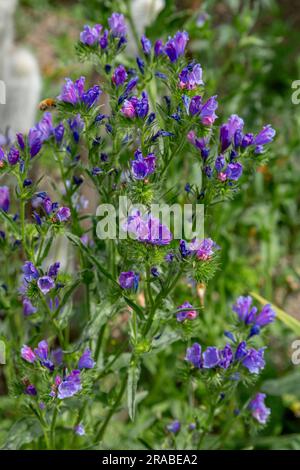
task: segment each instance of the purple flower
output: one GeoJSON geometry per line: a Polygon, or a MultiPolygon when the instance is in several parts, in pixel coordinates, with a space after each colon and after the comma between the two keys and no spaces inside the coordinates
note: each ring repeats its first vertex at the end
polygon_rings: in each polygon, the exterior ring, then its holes
{"type": "Polygon", "coordinates": [[[267,144],[273,141],[274,136],[276,135],[276,131],[272,128],[270,124],[268,125],[263,127],[263,129],[259,132],[255,138],[254,143],[254,144],[258,146],[267,144]]]}
{"type": "Polygon", "coordinates": [[[40,139],[41,143],[49,139],[53,134],[54,128],[53,129],[52,115],[50,112],[46,112],[41,119],[32,130],[37,130],[39,134],[35,136],[40,139]]]}
{"type": "Polygon", "coordinates": [[[85,430],[83,425],[81,424],[79,424],[75,426],[74,431],[76,435],[81,436],[85,435],[85,430]]]}
{"type": "Polygon", "coordinates": [[[244,125],[244,120],[235,114],[230,116],[227,123],[223,124],[220,129],[220,133],[221,151],[225,151],[230,145],[232,143],[235,141],[235,144],[239,143],[244,125]]]}
{"type": "Polygon", "coordinates": [[[86,108],[91,108],[97,101],[102,92],[99,85],[95,85],[92,87],[84,93],[83,92],[82,98],[82,102],[88,107],[86,108]]]}
{"type": "Polygon", "coordinates": [[[206,368],[212,368],[217,366],[218,364],[219,366],[220,358],[220,354],[219,350],[215,347],[208,347],[204,353],[203,354],[203,367],[206,368]]]}
{"type": "Polygon", "coordinates": [[[226,345],[223,349],[219,351],[220,359],[219,366],[224,369],[226,369],[230,366],[233,361],[233,354],[231,346],[228,344],[226,344],[226,345]]]}
{"type": "Polygon", "coordinates": [[[173,237],[171,233],[168,228],[157,219],[148,214],[146,216],[142,217],[138,211],[135,214],[129,217],[123,228],[133,235],[138,241],[143,242],[149,243],[153,245],[168,245],[171,241],[173,237]]]}
{"type": "Polygon", "coordinates": [[[211,239],[207,238],[202,240],[194,239],[189,245],[189,250],[196,253],[197,258],[203,261],[209,260],[214,254],[216,249],[220,249],[219,248],[215,242],[211,239]]]}
{"type": "Polygon", "coordinates": [[[84,122],[79,113],[74,118],[70,119],[68,119],[68,123],[71,131],[72,131],[73,137],[76,143],[78,143],[80,138],[80,134],[81,132],[84,128],[84,122]]]}
{"type": "Polygon", "coordinates": [[[215,163],[215,167],[218,172],[219,172],[224,168],[225,164],[225,159],[224,155],[219,155],[216,159],[215,163]]]}
{"type": "Polygon", "coordinates": [[[247,325],[253,323],[254,321],[257,310],[257,308],[252,306],[253,299],[249,296],[246,297],[240,296],[237,300],[235,304],[233,305],[232,309],[238,316],[240,321],[244,322],[247,325]]]}
{"type": "Polygon", "coordinates": [[[102,25],[98,24],[97,24],[93,27],[91,27],[87,25],[85,25],[83,30],[80,34],[80,41],[84,44],[91,46],[95,44],[100,38],[100,33],[102,30],[102,25]]]}
{"type": "Polygon", "coordinates": [[[197,343],[194,343],[191,347],[187,348],[185,359],[187,361],[193,364],[194,367],[198,368],[202,368],[203,365],[201,353],[201,345],[197,343]]]}
{"type": "Polygon", "coordinates": [[[235,360],[239,361],[244,358],[247,354],[247,346],[245,341],[241,341],[243,342],[240,342],[236,350],[235,355],[235,360]]]}
{"type": "Polygon", "coordinates": [[[274,321],[276,316],[275,312],[272,308],[270,304],[268,304],[264,306],[261,312],[256,315],[255,321],[255,325],[262,327],[274,321]]]}
{"type": "Polygon", "coordinates": [[[261,348],[258,350],[253,349],[255,348],[250,348],[242,361],[242,364],[248,369],[250,373],[257,374],[265,367],[264,354],[264,349],[266,348],[261,348]]]}
{"type": "Polygon", "coordinates": [[[128,99],[130,100],[125,100],[121,109],[122,114],[126,117],[130,119],[136,117],[136,113],[133,99],[128,99]]]}
{"type": "Polygon", "coordinates": [[[43,276],[38,279],[37,284],[41,292],[45,295],[56,286],[53,280],[50,276],[43,276]]]}
{"type": "Polygon", "coordinates": [[[53,204],[51,198],[47,196],[43,199],[42,204],[42,205],[47,215],[51,214],[51,213],[53,210],[53,204]]]}
{"type": "Polygon", "coordinates": [[[24,393],[31,396],[35,396],[37,395],[37,391],[34,385],[31,384],[27,386],[24,393]]]}
{"type": "Polygon", "coordinates": [[[34,349],[34,352],[36,355],[40,360],[42,364],[48,359],[49,349],[48,344],[46,340],[42,340],[42,341],[38,343],[38,347],[34,349]]]}
{"type": "Polygon", "coordinates": [[[122,65],[120,65],[116,67],[112,76],[112,80],[115,85],[118,86],[122,85],[127,79],[128,76],[125,67],[122,65]]]}
{"type": "Polygon", "coordinates": [[[34,363],[36,359],[36,356],[33,351],[29,346],[25,345],[23,345],[23,346],[21,349],[21,357],[26,361],[30,363],[34,363]]]}
{"type": "MultiPolygon", "coordinates": [[[[200,113],[201,109],[202,100],[201,96],[197,95],[191,99],[189,106],[189,113],[192,117],[193,116],[200,113]]],[[[196,141],[195,142],[196,144],[196,141]]]]}
{"type": "Polygon", "coordinates": [[[184,258],[188,257],[191,253],[191,251],[189,250],[187,242],[184,240],[180,240],[179,244],[179,248],[181,256],[184,258]]]}
{"type": "Polygon", "coordinates": [[[265,305],[260,313],[257,313],[257,308],[252,306],[253,299],[249,296],[245,297],[242,296],[237,299],[236,303],[232,307],[233,311],[238,315],[240,321],[244,322],[247,325],[252,324],[255,326],[262,327],[274,321],[276,315],[270,304],[265,305]]]}
{"type": "Polygon", "coordinates": [[[51,357],[54,363],[58,366],[62,365],[63,359],[63,352],[61,348],[57,348],[51,352],[51,357]]]}
{"type": "Polygon", "coordinates": [[[59,144],[62,142],[64,136],[65,128],[63,124],[64,123],[60,123],[59,125],[54,128],[54,130],[53,130],[56,142],[59,144]]]}
{"type": "Polygon", "coordinates": [[[225,173],[228,179],[231,180],[235,181],[239,179],[243,172],[243,167],[241,163],[237,162],[238,163],[229,163],[225,171],[225,173]]]}
{"type": "Polygon", "coordinates": [[[204,83],[202,79],[202,69],[200,64],[190,64],[181,71],[179,75],[180,84],[180,88],[185,89],[192,90],[196,88],[197,86],[204,85],[204,83]]]}
{"type": "Polygon", "coordinates": [[[133,289],[137,290],[139,281],[139,274],[136,273],[132,271],[127,271],[129,272],[121,272],[120,276],[119,277],[119,283],[122,289],[130,289],[135,288],[133,289]]]}
{"type": "Polygon", "coordinates": [[[79,79],[74,82],[68,78],[65,79],[66,82],[62,89],[61,93],[58,97],[59,100],[68,103],[72,104],[74,106],[80,103],[84,104],[89,108],[97,101],[99,97],[102,92],[99,86],[95,85],[85,92],[84,88],[85,86],[85,77],[81,76],[79,79]]]}
{"type": "Polygon", "coordinates": [[[17,133],[16,135],[19,146],[21,150],[24,150],[25,149],[25,145],[24,136],[22,133],[17,133]]]}
{"type": "Polygon", "coordinates": [[[96,364],[93,360],[91,354],[91,350],[88,348],[87,348],[82,355],[79,360],[78,364],[78,368],[81,369],[92,369],[95,365],[96,364]]]}
{"type": "Polygon", "coordinates": [[[103,50],[107,48],[108,44],[108,37],[109,33],[107,29],[103,32],[105,33],[101,36],[99,43],[100,43],[101,50],[102,48],[103,50]]]}
{"type": "Polygon", "coordinates": [[[149,55],[151,53],[151,49],[152,45],[150,40],[144,35],[141,38],[141,43],[143,51],[145,55],[149,55]]]}
{"type": "Polygon", "coordinates": [[[112,35],[115,37],[117,37],[121,38],[126,36],[127,32],[127,27],[125,23],[125,19],[123,14],[115,13],[114,12],[108,20],[108,23],[110,27],[112,35]]]}
{"type": "Polygon", "coordinates": [[[60,262],[56,262],[50,266],[48,270],[48,276],[55,278],[57,277],[60,267],[60,262]]]}
{"type": "Polygon", "coordinates": [[[261,424],[265,424],[270,416],[271,410],[267,408],[264,402],[266,395],[262,393],[257,393],[254,398],[250,401],[249,406],[249,408],[251,411],[252,416],[261,424]]]}
{"type": "Polygon", "coordinates": [[[31,315],[37,312],[37,308],[32,305],[31,301],[27,298],[25,297],[22,302],[23,304],[23,313],[26,317],[31,315]]]}
{"type": "Polygon", "coordinates": [[[0,186],[0,209],[4,211],[4,212],[8,212],[10,205],[10,195],[9,188],[6,186],[0,186]]]}
{"type": "Polygon", "coordinates": [[[29,131],[28,137],[28,141],[30,153],[31,158],[32,158],[37,155],[40,151],[42,147],[41,132],[36,128],[31,128],[29,131]]]}
{"type": "Polygon", "coordinates": [[[59,222],[65,222],[70,218],[71,214],[71,212],[69,208],[67,207],[60,207],[56,213],[56,218],[57,218],[59,222]]]}
{"type": "Polygon", "coordinates": [[[15,147],[12,147],[9,152],[7,157],[8,161],[9,164],[13,166],[17,164],[20,158],[20,154],[19,150],[15,147]]]}
{"type": "Polygon", "coordinates": [[[59,399],[63,399],[71,397],[80,391],[81,391],[82,387],[80,380],[80,371],[78,370],[74,370],[59,384],[58,389],[58,395],[57,395],[59,399]]]}
{"type": "Polygon", "coordinates": [[[22,269],[24,276],[25,281],[29,282],[38,278],[39,277],[39,273],[35,266],[34,266],[32,262],[28,261],[26,261],[23,266],[22,269]]]}
{"type": "Polygon", "coordinates": [[[253,144],[254,140],[254,135],[252,133],[248,133],[243,136],[241,144],[242,148],[246,148],[251,145],[253,144]]]}
{"type": "Polygon", "coordinates": [[[186,46],[189,39],[187,32],[183,31],[185,32],[177,32],[173,38],[169,38],[169,39],[165,46],[164,50],[167,55],[172,63],[177,61],[179,57],[183,55],[185,51],[186,46]]]}
{"type": "Polygon", "coordinates": [[[157,39],[154,45],[154,52],[155,56],[159,56],[159,55],[163,54],[164,50],[164,48],[163,41],[159,39],[158,41],[157,39]]]}
{"type": "Polygon", "coordinates": [[[177,306],[178,313],[176,313],[177,321],[180,322],[181,322],[187,319],[192,320],[196,318],[197,316],[197,311],[193,309],[193,306],[187,301],[186,300],[183,304],[178,307],[177,306]],[[179,310],[184,309],[186,309],[182,311],[179,310]],[[187,309],[191,309],[189,310],[185,310],[187,309]]]}
{"type": "Polygon", "coordinates": [[[135,179],[142,180],[149,176],[151,174],[155,171],[156,157],[153,153],[149,154],[145,157],[144,158],[140,150],[137,150],[134,155],[134,160],[131,160],[130,165],[131,163],[131,168],[132,174],[135,179]]]}
{"type": "Polygon", "coordinates": [[[218,107],[218,103],[216,100],[217,96],[213,96],[208,99],[206,103],[202,106],[200,114],[200,118],[203,125],[207,126],[211,126],[214,122],[217,117],[215,113],[215,111],[218,107]]]}
{"type": "Polygon", "coordinates": [[[49,350],[47,341],[44,340],[38,343],[38,348],[37,348],[34,350],[37,355],[40,359],[41,360],[41,364],[46,366],[47,367],[51,370],[54,370],[54,366],[52,362],[48,360],[49,350]]]}
{"type": "Polygon", "coordinates": [[[181,425],[179,421],[177,420],[173,421],[173,422],[166,426],[166,429],[170,432],[175,434],[179,432],[181,427],[181,425]]]}
{"type": "Polygon", "coordinates": [[[149,107],[148,96],[146,92],[142,92],[142,96],[140,100],[137,99],[134,105],[135,106],[135,110],[137,117],[141,118],[145,118],[147,115],[149,111],[149,107]]]}

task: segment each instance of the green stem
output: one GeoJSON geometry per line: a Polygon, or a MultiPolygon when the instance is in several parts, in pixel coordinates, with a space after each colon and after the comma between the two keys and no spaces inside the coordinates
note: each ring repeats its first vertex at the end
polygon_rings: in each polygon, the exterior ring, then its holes
{"type": "Polygon", "coordinates": [[[53,413],[51,425],[50,431],[51,445],[51,449],[54,450],[55,450],[55,429],[56,421],[58,413],[58,409],[59,408],[55,407],[53,413]]]}
{"type": "Polygon", "coordinates": [[[111,408],[106,417],[102,425],[96,435],[96,442],[102,441],[104,435],[108,425],[111,419],[115,413],[123,397],[124,393],[126,389],[127,381],[127,375],[125,375],[123,379],[119,393],[116,399],[114,404],[111,408]]]}
{"type": "Polygon", "coordinates": [[[95,360],[97,363],[99,356],[101,349],[101,348],[103,341],[104,336],[106,327],[106,324],[105,324],[101,327],[100,332],[97,341],[95,352],[95,356],[94,354],[95,360]]]}

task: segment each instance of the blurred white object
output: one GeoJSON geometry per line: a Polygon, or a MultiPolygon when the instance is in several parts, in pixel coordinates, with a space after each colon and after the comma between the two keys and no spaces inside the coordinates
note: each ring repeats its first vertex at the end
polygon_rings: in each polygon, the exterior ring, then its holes
{"type": "MultiPolygon", "coordinates": [[[[138,36],[141,37],[145,32],[146,27],[150,25],[156,18],[165,6],[165,0],[131,0],[131,12],[138,36]]],[[[130,27],[128,24],[129,33],[128,34],[128,48],[130,52],[136,54],[138,50],[130,27]]]]}
{"type": "Polygon", "coordinates": [[[14,15],[17,5],[17,0],[0,0],[0,80],[4,82],[6,91],[6,104],[0,104],[0,133],[4,133],[5,129],[10,127],[13,134],[17,132],[26,132],[34,125],[37,106],[40,98],[41,86],[41,79],[38,64],[32,53],[23,48],[16,47],[14,44],[14,15]]]}

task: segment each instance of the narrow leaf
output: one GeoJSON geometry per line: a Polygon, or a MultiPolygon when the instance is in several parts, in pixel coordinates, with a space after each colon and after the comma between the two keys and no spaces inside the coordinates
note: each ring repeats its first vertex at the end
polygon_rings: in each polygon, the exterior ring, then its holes
{"type": "Polygon", "coordinates": [[[138,382],[140,375],[140,366],[138,362],[134,361],[133,361],[130,366],[128,374],[127,394],[128,402],[128,409],[129,415],[132,421],[134,421],[136,409],[136,395],[138,382]]]}

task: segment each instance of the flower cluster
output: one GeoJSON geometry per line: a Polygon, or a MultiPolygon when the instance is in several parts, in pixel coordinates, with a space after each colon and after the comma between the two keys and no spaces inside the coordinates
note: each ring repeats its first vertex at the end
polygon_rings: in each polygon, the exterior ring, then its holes
{"type": "MultiPolygon", "coordinates": [[[[94,369],[95,363],[92,358],[90,349],[87,348],[80,357],[77,365],[78,369],[74,369],[69,374],[62,376],[56,375],[54,383],[51,387],[49,393],[49,397],[63,399],[71,397],[82,390],[81,375],[81,371],[85,369],[94,369]]],[[[53,351],[51,356],[49,349],[48,342],[44,340],[38,343],[38,347],[33,350],[29,346],[25,345],[21,348],[21,358],[32,365],[37,364],[48,369],[52,373],[57,369],[63,367],[63,356],[61,350],[57,351],[53,351]]],[[[36,387],[31,384],[30,387],[31,392],[30,394],[36,396],[38,393],[36,387]]],[[[28,387],[25,393],[29,394],[28,391],[28,387]]]]}

